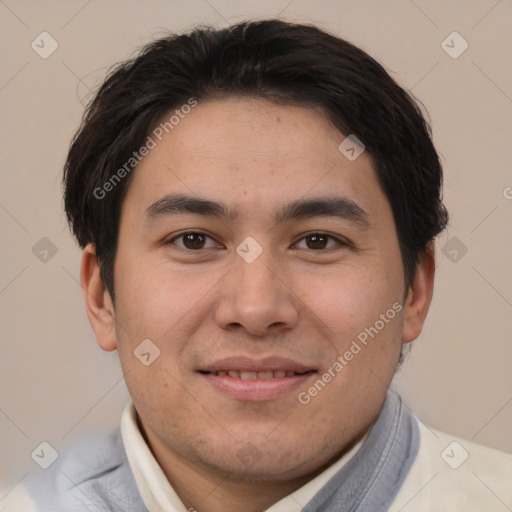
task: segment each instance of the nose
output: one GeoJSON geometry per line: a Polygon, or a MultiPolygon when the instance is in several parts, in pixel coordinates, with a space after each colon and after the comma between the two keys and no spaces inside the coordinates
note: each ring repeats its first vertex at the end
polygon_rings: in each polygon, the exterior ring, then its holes
{"type": "Polygon", "coordinates": [[[257,337],[267,336],[291,329],[297,324],[299,316],[299,302],[286,279],[282,266],[270,255],[270,251],[266,250],[254,261],[248,262],[237,255],[234,268],[223,281],[221,289],[221,297],[217,305],[215,316],[217,324],[224,329],[232,331],[238,330],[257,337]]]}

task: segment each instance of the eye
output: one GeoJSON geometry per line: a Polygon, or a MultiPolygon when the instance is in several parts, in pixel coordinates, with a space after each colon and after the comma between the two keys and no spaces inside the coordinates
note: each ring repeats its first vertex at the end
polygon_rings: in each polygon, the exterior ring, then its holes
{"type": "Polygon", "coordinates": [[[214,239],[207,235],[203,233],[197,232],[186,232],[176,236],[169,240],[168,240],[167,244],[173,244],[184,249],[189,250],[196,250],[213,248],[221,246],[214,239]]]}
{"type": "Polygon", "coordinates": [[[304,237],[293,246],[300,249],[323,250],[328,250],[333,248],[337,246],[344,246],[348,245],[348,244],[339,239],[327,234],[319,233],[313,233],[304,237]]]}

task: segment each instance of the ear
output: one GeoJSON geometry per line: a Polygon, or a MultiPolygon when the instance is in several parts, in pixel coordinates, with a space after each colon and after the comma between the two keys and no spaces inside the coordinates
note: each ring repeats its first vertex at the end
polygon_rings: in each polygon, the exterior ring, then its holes
{"type": "Polygon", "coordinates": [[[81,263],[81,284],[86,306],[87,314],[91,325],[95,333],[98,345],[105,351],[114,351],[117,347],[117,342],[115,326],[115,316],[113,304],[109,293],[100,276],[100,266],[96,254],[96,250],[94,244],[88,244],[83,252],[81,263]]]}
{"type": "Polygon", "coordinates": [[[410,342],[417,338],[421,332],[426,317],[429,309],[433,293],[433,288],[435,269],[435,253],[434,244],[432,241],[420,256],[413,284],[409,290],[404,309],[402,337],[404,343],[410,342]]]}

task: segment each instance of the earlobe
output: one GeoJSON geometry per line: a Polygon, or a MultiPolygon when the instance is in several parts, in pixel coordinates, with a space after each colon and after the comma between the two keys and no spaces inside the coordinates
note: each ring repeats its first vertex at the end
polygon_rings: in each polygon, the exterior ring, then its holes
{"type": "Polygon", "coordinates": [[[91,325],[95,333],[98,345],[105,351],[111,351],[117,349],[117,343],[115,325],[115,316],[113,305],[108,291],[100,276],[100,266],[97,258],[94,244],[88,244],[83,252],[81,263],[81,284],[86,306],[87,314],[91,325]]]}
{"type": "Polygon", "coordinates": [[[435,271],[435,253],[434,244],[432,241],[427,247],[424,253],[420,255],[415,277],[412,286],[410,287],[404,308],[402,339],[404,343],[411,342],[417,338],[421,332],[425,320],[429,309],[432,297],[435,271]]]}

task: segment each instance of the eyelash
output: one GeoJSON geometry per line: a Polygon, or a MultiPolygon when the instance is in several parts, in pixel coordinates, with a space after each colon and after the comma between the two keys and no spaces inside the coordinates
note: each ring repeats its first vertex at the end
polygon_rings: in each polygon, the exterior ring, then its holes
{"type": "MultiPolygon", "coordinates": [[[[292,244],[294,246],[309,237],[318,236],[328,237],[328,245],[330,240],[334,240],[336,242],[336,246],[323,249],[305,249],[314,252],[331,252],[329,251],[345,247],[350,247],[351,244],[347,241],[326,233],[320,232],[311,232],[305,235],[304,235],[296,242],[292,244]]],[[[175,245],[188,252],[200,252],[214,247],[201,248],[199,249],[191,249],[176,244],[175,241],[191,234],[203,236],[213,241],[218,245],[220,245],[211,236],[199,231],[188,231],[175,236],[167,241],[164,245],[175,245]]]]}

